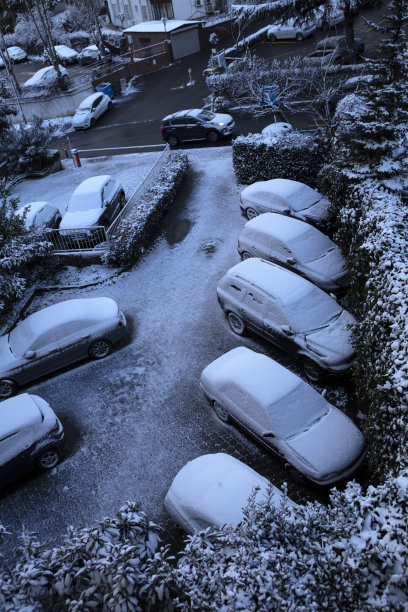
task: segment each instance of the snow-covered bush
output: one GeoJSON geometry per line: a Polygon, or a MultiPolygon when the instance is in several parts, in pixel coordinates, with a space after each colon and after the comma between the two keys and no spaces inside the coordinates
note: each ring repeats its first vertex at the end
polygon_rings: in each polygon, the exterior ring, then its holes
{"type": "Polygon", "coordinates": [[[51,136],[51,127],[41,119],[36,117],[31,124],[26,125],[20,124],[11,126],[2,135],[1,142],[0,159],[4,159],[9,166],[11,173],[17,173],[35,171],[41,170],[48,157],[48,146],[51,136]]]}
{"type": "Polygon", "coordinates": [[[260,134],[251,134],[247,136],[239,136],[233,143],[233,164],[235,173],[239,182],[245,184],[250,184],[257,181],[268,180],[274,178],[283,178],[297,180],[305,183],[312,187],[316,184],[317,175],[322,164],[322,152],[313,136],[297,133],[285,133],[278,137],[264,136],[260,134]]]}
{"type": "Polygon", "coordinates": [[[112,245],[106,256],[106,260],[110,265],[122,267],[133,263],[143,251],[163,214],[173,202],[177,192],[183,181],[189,165],[187,156],[180,153],[177,157],[173,156],[161,170],[159,175],[152,186],[147,189],[141,202],[127,213],[120,223],[112,238],[112,245]]]}
{"type": "Polygon", "coordinates": [[[357,483],[349,483],[344,493],[333,489],[328,507],[316,502],[293,508],[284,505],[277,509],[268,501],[257,503],[251,499],[243,523],[236,528],[211,529],[188,538],[175,570],[168,566],[168,573],[172,574],[175,602],[182,611],[196,610],[234,612],[250,612],[332,610],[342,611],[405,610],[408,606],[408,550],[406,544],[406,519],[408,508],[408,471],[396,478],[388,478],[384,484],[376,488],[370,486],[366,492],[357,483]]]}

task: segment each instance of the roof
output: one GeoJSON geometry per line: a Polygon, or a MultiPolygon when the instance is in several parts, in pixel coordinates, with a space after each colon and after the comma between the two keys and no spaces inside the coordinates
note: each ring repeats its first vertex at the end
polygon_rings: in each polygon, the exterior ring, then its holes
{"type": "Polygon", "coordinates": [[[188,21],[172,19],[167,19],[165,29],[164,26],[164,22],[160,20],[154,21],[149,21],[140,23],[123,30],[124,33],[134,33],[159,32],[168,33],[179,28],[187,26],[200,25],[201,22],[197,21],[188,21]]]}
{"type": "MultiPolygon", "coordinates": [[[[92,195],[96,192],[100,192],[103,186],[107,180],[113,178],[109,175],[99,175],[97,176],[91,177],[81,182],[80,184],[74,191],[71,198],[79,195],[83,196],[92,195]]],[[[96,94],[90,94],[93,95],[100,95],[100,91],[96,94]]]]}
{"type": "Polygon", "coordinates": [[[227,273],[231,275],[245,280],[252,283],[282,302],[299,302],[303,296],[308,295],[314,286],[310,282],[296,274],[280,266],[265,260],[257,258],[249,258],[232,267],[227,273]]]}
{"type": "Polygon", "coordinates": [[[254,229],[264,234],[275,237],[286,242],[295,239],[311,229],[316,229],[309,224],[295,218],[276,213],[264,213],[255,217],[246,223],[245,227],[249,229],[254,229]]]}
{"type": "Polygon", "coordinates": [[[169,120],[178,117],[182,117],[187,115],[192,116],[196,116],[203,110],[201,109],[185,109],[187,110],[183,110],[177,111],[163,118],[162,121],[169,120]]]}
{"type": "MultiPolygon", "coordinates": [[[[91,106],[95,99],[99,98],[102,92],[96,92],[92,94],[91,94],[88,96],[80,103],[79,108],[83,108],[83,106],[81,106],[85,104],[85,102],[88,103],[89,106],[91,106]]],[[[105,177],[110,175],[103,175],[105,177]]],[[[95,178],[100,178],[98,177],[92,177],[95,178]]],[[[86,179],[89,180],[91,179],[86,179]]]]}
{"type": "Polygon", "coordinates": [[[23,393],[1,402],[1,407],[2,417],[0,421],[0,439],[19,431],[22,427],[31,426],[41,422],[42,418],[42,414],[34,400],[34,397],[27,393],[23,393]]]}

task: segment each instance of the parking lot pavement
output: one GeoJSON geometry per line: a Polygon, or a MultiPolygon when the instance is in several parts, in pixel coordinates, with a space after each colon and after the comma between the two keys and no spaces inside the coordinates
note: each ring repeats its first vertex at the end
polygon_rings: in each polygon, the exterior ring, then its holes
{"type": "Polygon", "coordinates": [[[216,299],[216,283],[228,268],[238,262],[237,239],[245,220],[239,209],[239,188],[234,180],[230,148],[196,150],[190,153],[192,167],[174,205],[163,221],[155,242],[133,269],[93,289],[57,293],[39,298],[31,307],[33,311],[51,303],[74,297],[109,296],[117,300],[129,322],[129,339],[101,362],[86,361],[40,381],[26,390],[40,395],[49,402],[63,423],[66,433],[66,457],[51,473],[30,476],[5,491],[0,501],[2,523],[14,534],[3,547],[2,553],[12,558],[21,529],[38,532],[41,541],[49,545],[62,541],[67,525],[85,526],[114,513],[127,500],[139,501],[149,517],[165,527],[165,541],[177,541],[177,531],[168,519],[163,507],[163,499],[175,475],[186,462],[204,453],[227,452],[248,464],[278,486],[287,481],[290,496],[298,502],[314,499],[327,500],[328,492],[297,482],[279,459],[267,454],[233,426],[219,422],[200,391],[199,380],[202,369],[221,354],[242,344],[276,358],[284,365],[293,365],[289,358],[254,337],[237,337],[230,329],[216,299]]]}

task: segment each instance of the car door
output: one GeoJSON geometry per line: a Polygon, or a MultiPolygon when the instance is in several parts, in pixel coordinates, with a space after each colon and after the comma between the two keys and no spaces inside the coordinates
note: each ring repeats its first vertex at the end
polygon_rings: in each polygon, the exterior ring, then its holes
{"type": "Polygon", "coordinates": [[[167,133],[174,133],[179,140],[184,140],[188,139],[188,134],[189,134],[187,126],[186,118],[184,115],[183,117],[173,118],[170,123],[170,127],[167,133]]]}
{"type": "Polygon", "coordinates": [[[247,326],[258,334],[263,335],[264,329],[264,320],[266,312],[266,297],[255,287],[250,285],[246,290],[243,300],[243,304],[245,311],[245,319],[247,326]]]}
{"type": "Polygon", "coordinates": [[[206,130],[201,121],[194,117],[186,116],[186,139],[191,140],[206,139],[206,130]]]}
{"type": "Polygon", "coordinates": [[[268,302],[264,319],[263,336],[283,350],[291,354],[296,354],[296,346],[294,340],[294,333],[288,333],[290,326],[288,321],[278,301],[271,296],[268,302]]]}

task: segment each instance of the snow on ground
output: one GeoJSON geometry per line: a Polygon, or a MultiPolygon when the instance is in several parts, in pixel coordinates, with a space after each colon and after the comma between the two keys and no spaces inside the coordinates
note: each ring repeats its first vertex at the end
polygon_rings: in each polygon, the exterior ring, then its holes
{"type": "Polygon", "coordinates": [[[128,198],[134,191],[148,173],[160,154],[159,152],[151,152],[108,157],[103,157],[88,159],[82,159],[80,168],[75,168],[71,159],[62,161],[63,170],[41,179],[29,179],[20,183],[13,188],[12,195],[19,197],[21,206],[31,201],[48,201],[58,207],[62,214],[66,213],[65,209],[74,190],[82,181],[90,177],[105,174],[110,174],[121,182],[128,198]]]}

